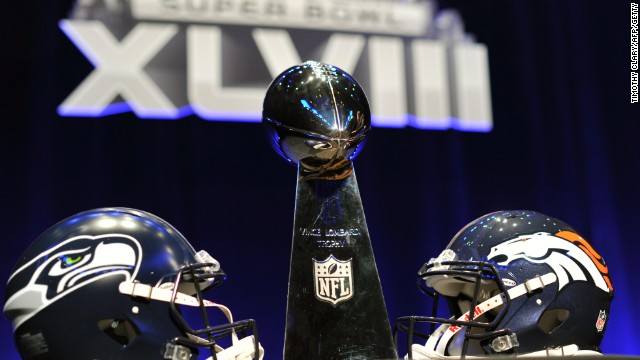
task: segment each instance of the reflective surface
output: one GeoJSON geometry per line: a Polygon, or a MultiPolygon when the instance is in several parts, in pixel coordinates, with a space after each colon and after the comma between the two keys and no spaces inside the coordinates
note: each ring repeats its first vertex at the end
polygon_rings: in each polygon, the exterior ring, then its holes
{"type": "Polygon", "coordinates": [[[352,161],[361,149],[371,125],[369,105],[363,90],[350,75],[333,66],[315,62],[308,62],[288,69],[276,78],[268,89],[263,105],[263,121],[273,149],[298,168],[298,176],[288,293],[284,356],[284,360],[313,359],[334,359],[365,360],[397,358],[388,317],[353,167],[352,161]]]}
{"type": "Polygon", "coordinates": [[[361,87],[351,76],[340,69],[330,65],[310,61],[286,70],[274,80],[267,91],[263,106],[263,121],[271,144],[278,153],[294,165],[300,165],[302,170],[301,175],[306,178],[341,179],[349,175],[351,161],[362,148],[364,139],[371,127],[371,117],[368,101],[361,87]]]}
{"type": "Polygon", "coordinates": [[[303,180],[299,177],[296,197],[294,225],[287,305],[287,313],[284,356],[284,360],[326,360],[372,360],[397,358],[380,281],[356,179],[354,172],[344,180],[303,180]]]}
{"type": "Polygon", "coordinates": [[[441,255],[428,261],[418,272],[418,287],[433,299],[432,316],[405,316],[398,319],[397,328],[409,333],[406,346],[410,359],[418,353],[431,359],[454,354],[460,356],[535,356],[544,355],[548,349],[560,350],[564,346],[564,356],[572,356],[571,351],[598,352],[609,320],[613,290],[608,267],[593,246],[564,221],[531,210],[507,210],[486,214],[469,223],[456,234],[441,255]],[[449,312],[439,310],[437,297],[445,298],[449,312]]]}

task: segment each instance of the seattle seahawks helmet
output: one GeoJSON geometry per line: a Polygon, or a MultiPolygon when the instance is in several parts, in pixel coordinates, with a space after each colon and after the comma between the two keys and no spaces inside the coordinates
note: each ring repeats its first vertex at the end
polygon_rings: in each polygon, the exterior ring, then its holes
{"type": "Polygon", "coordinates": [[[468,356],[507,355],[516,356],[597,355],[607,324],[613,292],[613,288],[608,269],[603,259],[588,242],[566,223],[538,212],[517,210],[495,212],[483,216],[468,224],[456,234],[442,253],[422,266],[418,273],[418,285],[422,291],[435,298],[432,316],[407,316],[399,318],[395,326],[397,342],[398,331],[408,331],[407,344],[408,358],[462,358],[468,356]],[[436,305],[444,299],[448,305],[449,314],[445,314],[436,305]],[[419,343],[414,343],[416,338],[422,338],[419,343]]]}
{"type": "Polygon", "coordinates": [[[228,308],[205,299],[202,293],[223,282],[226,276],[218,262],[205,251],[196,252],[188,241],[172,226],[158,217],[143,211],[126,208],[102,208],[82,212],[57,223],[38,237],[21,256],[8,281],[5,297],[4,314],[13,322],[15,343],[23,359],[164,359],[185,360],[210,355],[214,359],[260,359],[263,351],[259,344],[254,320],[234,321],[228,308]],[[221,340],[230,345],[223,349],[220,345],[221,340]],[[199,318],[192,316],[195,309],[199,318]]]}

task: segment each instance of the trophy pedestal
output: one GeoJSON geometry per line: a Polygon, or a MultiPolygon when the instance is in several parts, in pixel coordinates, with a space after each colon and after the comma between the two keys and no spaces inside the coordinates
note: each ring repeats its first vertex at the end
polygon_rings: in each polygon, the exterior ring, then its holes
{"type": "Polygon", "coordinates": [[[284,356],[284,360],[341,359],[386,359],[397,358],[379,278],[356,180],[355,172],[341,180],[305,180],[299,167],[289,282],[284,356]]]}

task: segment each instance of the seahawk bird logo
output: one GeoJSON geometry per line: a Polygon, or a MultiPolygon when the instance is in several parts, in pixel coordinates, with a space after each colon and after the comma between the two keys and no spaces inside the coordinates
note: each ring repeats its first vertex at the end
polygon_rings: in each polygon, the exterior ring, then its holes
{"type": "Polygon", "coordinates": [[[496,262],[498,265],[505,266],[514,261],[522,259],[535,263],[546,263],[552,268],[558,277],[559,290],[568,284],[570,279],[577,281],[592,281],[598,287],[606,292],[612,293],[613,289],[609,274],[608,268],[602,258],[587,241],[574,232],[568,231],[561,231],[554,234],[543,232],[519,236],[499,244],[491,249],[488,260],[496,262]]]}
{"type": "Polygon", "coordinates": [[[14,319],[14,328],[18,328],[23,323],[43,309],[74,291],[88,284],[103,278],[113,276],[123,276],[123,281],[133,281],[137,275],[142,255],[142,250],[138,241],[133,237],[122,234],[108,234],[97,236],[81,236],[70,238],[43,252],[16,270],[9,279],[9,285],[13,281],[25,281],[24,277],[32,274],[26,285],[12,295],[5,304],[4,311],[10,318],[14,319]]]}

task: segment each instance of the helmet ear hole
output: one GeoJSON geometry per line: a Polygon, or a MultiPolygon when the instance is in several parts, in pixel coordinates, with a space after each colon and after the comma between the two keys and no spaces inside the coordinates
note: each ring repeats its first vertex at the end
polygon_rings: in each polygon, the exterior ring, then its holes
{"type": "Polygon", "coordinates": [[[559,327],[568,319],[570,315],[570,311],[567,309],[559,308],[545,311],[541,316],[538,322],[539,328],[548,333],[551,333],[559,327]]]}
{"type": "Polygon", "coordinates": [[[130,321],[126,320],[112,319],[103,319],[98,321],[97,326],[102,331],[113,340],[122,345],[127,345],[131,343],[140,333],[139,329],[133,325],[130,321]]]}

